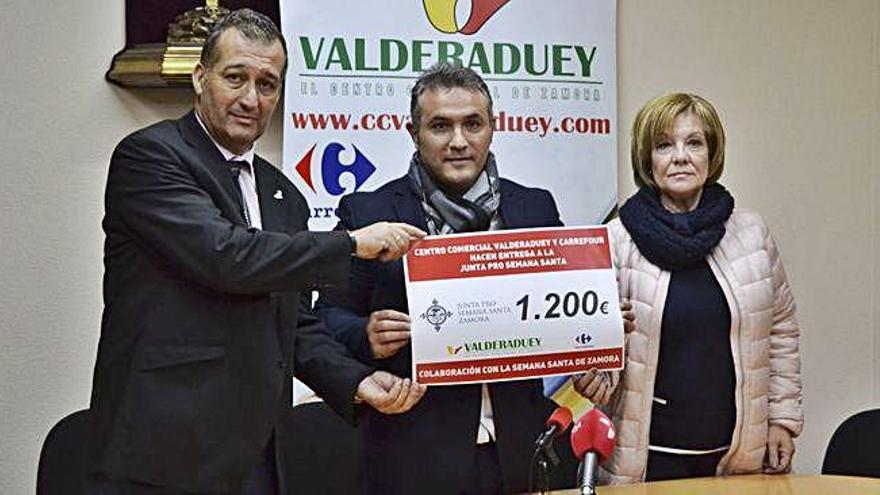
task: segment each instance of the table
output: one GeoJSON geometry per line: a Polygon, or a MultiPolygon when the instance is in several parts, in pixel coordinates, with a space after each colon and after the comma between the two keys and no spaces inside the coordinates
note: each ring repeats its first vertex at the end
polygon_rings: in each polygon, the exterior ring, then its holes
{"type": "MultiPolygon", "coordinates": [[[[880,495],[880,479],[842,476],[816,475],[745,475],[737,476],[687,479],[616,486],[597,487],[597,495],[880,495]]],[[[576,490],[564,490],[552,493],[560,495],[573,495],[580,492],[576,490]]]]}

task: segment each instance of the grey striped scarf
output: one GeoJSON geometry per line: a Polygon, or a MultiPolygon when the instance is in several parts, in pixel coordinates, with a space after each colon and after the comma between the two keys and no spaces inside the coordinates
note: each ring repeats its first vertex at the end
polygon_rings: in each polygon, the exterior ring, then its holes
{"type": "Polygon", "coordinates": [[[494,155],[490,152],[487,157],[483,173],[481,173],[472,187],[461,196],[446,193],[435,184],[421,162],[420,154],[416,152],[412,157],[408,174],[416,193],[421,199],[422,207],[427,217],[429,233],[433,235],[460,232],[469,232],[491,230],[497,230],[503,227],[500,217],[497,213],[500,201],[499,179],[494,155]]]}

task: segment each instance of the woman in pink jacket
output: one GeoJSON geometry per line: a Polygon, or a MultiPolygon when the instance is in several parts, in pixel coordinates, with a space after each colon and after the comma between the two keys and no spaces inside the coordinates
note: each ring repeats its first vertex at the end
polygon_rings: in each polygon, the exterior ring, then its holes
{"type": "Polygon", "coordinates": [[[618,429],[618,443],[603,472],[606,483],[621,483],[739,473],[780,473],[789,471],[794,450],[793,438],[801,432],[803,421],[798,328],[792,294],[775,244],[764,222],[757,214],[735,208],[732,196],[718,181],[724,168],[724,131],[714,107],[702,97],[689,94],[671,94],[653,99],[640,110],[633,125],[632,168],[639,191],[620,208],[620,217],[610,225],[622,299],[632,301],[636,315],[635,329],[626,335],[626,365],[621,373],[588,373],[575,382],[580,392],[609,411],[618,429]]]}

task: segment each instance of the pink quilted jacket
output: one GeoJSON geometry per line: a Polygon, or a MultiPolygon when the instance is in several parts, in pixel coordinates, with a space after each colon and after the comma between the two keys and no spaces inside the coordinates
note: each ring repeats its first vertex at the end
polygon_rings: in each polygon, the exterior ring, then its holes
{"type": "MultiPolygon", "coordinates": [[[[707,260],[726,297],[732,314],[731,345],[736,377],[736,423],[729,451],[718,464],[717,475],[761,472],[769,424],[780,424],[796,436],[802,431],[803,419],[798,326],[796,322],[794,301],[776,246],[763,220],[755,213],[736,209],[726,224],[726,234],[707,260]]],[[[614,484],[641,482],[645,477],[653,392],[657,366],[661,323],[671,273],[660,269],[644,259],[618,218],[609,225],[618,273],[621,297],[632,302],[636,316],[636,329],[627,335],[625,369],[612,377],[613,390],[607,409],[618,429],[618,440],[614,452],[601,473],[604,482],[614,484]]]]}

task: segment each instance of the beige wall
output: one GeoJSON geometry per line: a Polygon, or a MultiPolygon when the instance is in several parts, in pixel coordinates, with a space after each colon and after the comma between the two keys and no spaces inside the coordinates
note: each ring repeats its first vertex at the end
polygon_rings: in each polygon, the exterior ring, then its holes
{"type": "MultiPolygon", "coordinates": [[[[880,221],[877,198],[880,184],[880,0],[821,1],[619,0],[620,178],[622,198],[633,192],[628,163],[628,123],[647,98],[671,90],[695,91],[715,102],[729,131],[728,168],[723,179],[741,205],[762,212],[777,237],[797,298],[802,326],[807,425],[795,462],[798,472],[818,472],[829,433],[850,412],[880,403],[880,339],[877,332],[880,303],[880,221]]],[[[100,318],[102,188],[111,147],[125,134],[157,119],[178,116],[188,108],[190,94],[182,90],[120,90],[101,80],[111,56],[123,43],[123,1],[44,2],[4,0],[0,29],[2,49],[0,150],[5,163],[0,184],[0,278],[0,494],[24,494],[33,492],[38,452],[45,434],[57,418],[87,405],[100,318]]],[[[279,119],[261,144],[263,154],[276,161],[280,152],[279,119]]]]}

